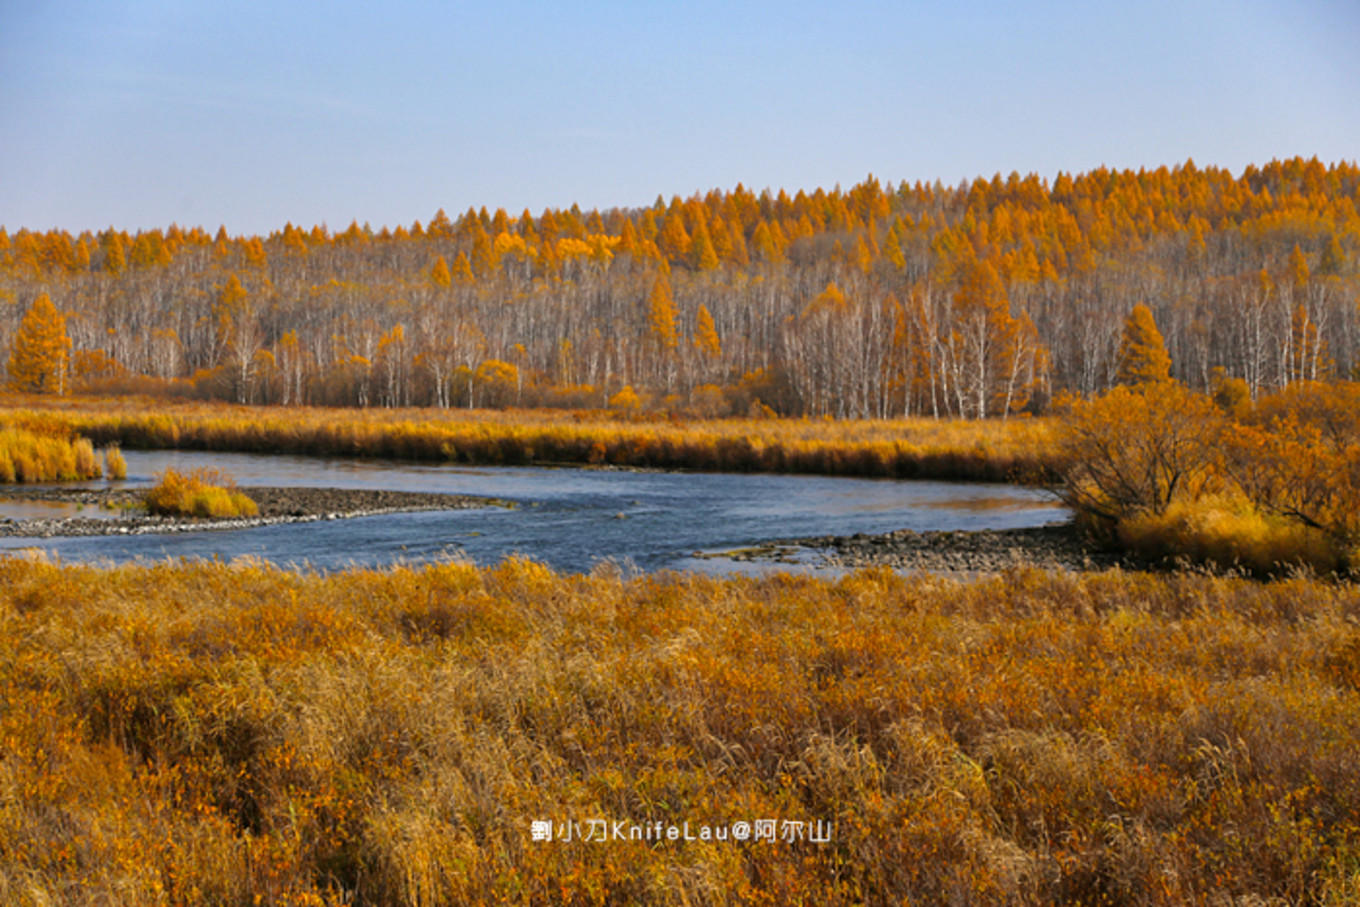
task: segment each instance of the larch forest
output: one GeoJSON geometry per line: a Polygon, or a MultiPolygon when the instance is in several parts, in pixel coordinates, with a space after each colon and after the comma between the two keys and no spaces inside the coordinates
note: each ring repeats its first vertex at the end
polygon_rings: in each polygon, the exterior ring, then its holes
{"type": "Polygon", "coordinates": [[[846,191],[716,190],[636,209],[467,212],[391,228],[286,225],[266,237],[174,226],[135,233],[0,230],[0,362],[11,362],[26,317],[43,296],[64,321],[70,348],[51,355],[49,372],[8,376],[21,389],[147,394],[259,404],[468,407],[536,406],[721,415],[769,414],[872,418],[930,415],[987,418],[1042,411],[1062,391],[1090,398],[1119,382],[1121,329],[1135,306],[1146,305],[1165,340],[1173,377],[1199,391],[1240,379],[1254,398],[1297,382],[1353,375],[1360,361],[1356,252],[1360,242],[1360,170],[1353,164],[1295,159],[1248,167],[1239,175],[1188,161],[1170,169],[981,178],[954,186],[864,181],[846,191]]]}

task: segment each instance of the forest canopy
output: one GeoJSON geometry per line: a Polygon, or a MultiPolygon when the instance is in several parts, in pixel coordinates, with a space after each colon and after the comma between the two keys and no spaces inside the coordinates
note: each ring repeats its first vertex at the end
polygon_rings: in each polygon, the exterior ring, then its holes
{"type": "Polygon", "coordinates": [[[0,362],[24,362],[24,322],[44,295],[64,320],[71,352],[43,388],[148,392],[266,404],[604,407],[653,408],[707,415],[754,412],[851,417],[918,415],[1001,416],[1040,410],[1060,391],[1090,397],[1128,379],[1126,324],[1135,317],[1143,336],[1161,335],[1174,378],[1199,391],[1243,384],[1252,399],[1300,381],[1351,377],[1360,363],[1360,316],[1357,312],[1360,174],[1355,164],[1296,159],[1231,172],[1186,162],[1173,168],[983,178],[952,186],[864,181],[847,191],[717,190],[634,209],[467,212],[389,228],[286,225],[268,236],[231,236],[197,227],[73,234],[0,228],[0,362]]]}

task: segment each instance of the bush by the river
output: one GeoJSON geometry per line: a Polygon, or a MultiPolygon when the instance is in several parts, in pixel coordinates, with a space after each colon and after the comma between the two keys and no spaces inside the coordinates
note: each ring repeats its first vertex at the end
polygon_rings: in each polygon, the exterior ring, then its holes
{"type": "Polygon", "coordinates": [[[236,490],[234,479],[219,470],[211,469],[197,469],[185,474],[173,469],[167,469],[145,496],[147,511],[153,515],[221,518],[251,517],[258,513],[257,505],[245,494],[236,490]]]}
{"type": "Polygon", "coordinates": [[[0,432],[0,483],[26,483],[85,480],[100,477],[101,468],[90,441],[84,438],[72,439],[57,433],[46,433],[11,427],[1,427],[0,432]]]}
{"type": "Polygon", "coordinates": [[[1054,436],[1062,496],[1088,531],[1147,557],[1196,559],[1267,575],[1299,567],[1322,573],[1360,569],[1360,382],[1298,383],[1254,402],[1222,394],[1218,400],[1165,380],[1134,388],[1117,387],[1096,399],[1064,403],[1054,436]]]}

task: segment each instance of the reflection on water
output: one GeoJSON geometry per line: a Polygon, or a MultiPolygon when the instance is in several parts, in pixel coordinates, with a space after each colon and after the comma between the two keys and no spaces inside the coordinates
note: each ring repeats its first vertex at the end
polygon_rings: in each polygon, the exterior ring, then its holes
{"type": "Polygon", "coordinates": [[[116,509],[108,509],[100,506],[70,502],[2,498],[0,502],[0,519],[25,520],[46,520],[71,518],[116,519],[126,515],[123,511],[116,509]]]}
{"type": "MultiPolygon", "coordinates": [[[[0,539],[0,550],[37,544],[59,559],[119,561],[136,558],[257,556],[279,564],[306,564],[323,569],[462,556],[486,565],[518,552],[564,571],[585,571],[607,558],[648,571],[667,568],[722,572],[765,571],[770,566],[692,557],[697,551],[725,551],[770,539],[911,529],[918,531],[1036,526],[1065,518],[1067,514],[1039,490],[1010,486],[796,476],[533,468],[471,468],[379,461],[166,451],[126,451],[130,484],[148,484],[165,468],[219,467],[235,476],[240,486],[263,485],[383,489],[481,495],[515,501],[518,507],[395,514],[329,522],[278,525],[245,530],[39,540],[0,539]]],[[[16,516],[3,504],[0,516],[16,516]]]]}
{"type": "Polygon", "coordinates": [[[956,499],[923,502],[920,506],[950,510],[964,510],[976,512],[1012,510],[1026,510],[1034,507],[1034,501],[1030,499],[1020,499],[1010,496],[979,496],[977,497],[964,497],[956,499]]]}

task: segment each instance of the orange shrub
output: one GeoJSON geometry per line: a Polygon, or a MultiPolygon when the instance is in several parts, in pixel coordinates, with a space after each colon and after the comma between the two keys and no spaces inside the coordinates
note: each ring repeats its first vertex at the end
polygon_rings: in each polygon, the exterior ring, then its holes
{"type": "Polygon", "coordinates": [[[1094,401],[1066,403],[1056,434],[1062,474],[1060,494],[1092,533],[1143,555],[1241,565],[1261,574],[1304,564],[1322,572],[1360,568],[1360,383],[1296,384],[1249,407],[1241,403],[1226,414],[1206,396],[1192,393],[1169,381],[1133,389],[1117,387],[1094,401]]]}
{"type": "Polygon", "coordinates": [[[1190,392],[1174,382],[1164,381],[1133,387],[1117,386],[1094,400],[1069,402],[1063,409],[1057,439],[1063,482],[1060,490],[1066,503],[1082,515],[1109,525],[1140,514],[1160,514],[1174,502],[1195,499],[1211,487],[1216,476],[1216,448],[1222,425],[1220,414],[1207,397],[1190,392]]]}
{"type": "Polygon", "coordinates": [[[173,469],[167,469],[154,487],[146,493],[145,501],[148,511],[154,515],[223,518],[249,517],[258,514],[257,504],[245,495],[235,490],[234,480],[225,474],[213,469],[197,469],[185,475],[173,469]]]}
{"type": "Polygon", "coordinates": [[[111,444],[105,451],[105,473],[109,479],[122,480],[127,477],[127,465],[120,448],[117,444],[111,444]]]}
{"type": "Polygon", "coordinates": [[[90,441],[83,438],[71,440],[56,431],[32,431],[22,428],[0,428],[0,483],[26,483],[83,480],[100,477],[101,469],[90,441]]]}

